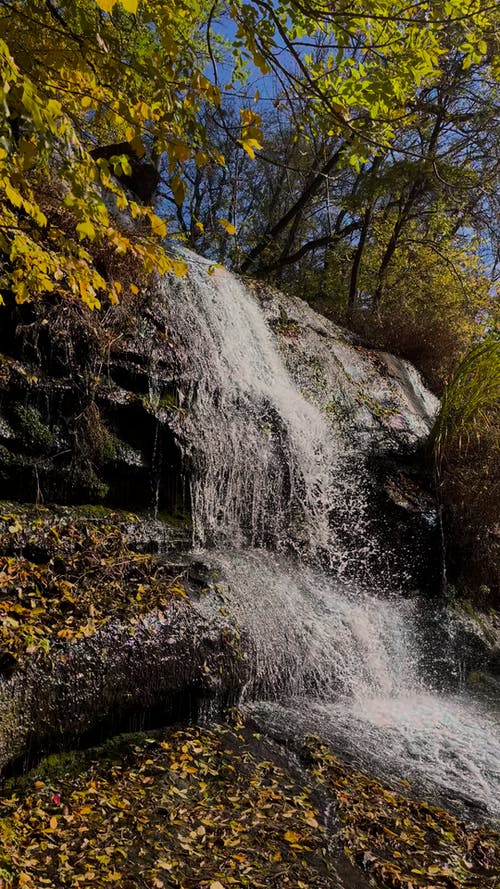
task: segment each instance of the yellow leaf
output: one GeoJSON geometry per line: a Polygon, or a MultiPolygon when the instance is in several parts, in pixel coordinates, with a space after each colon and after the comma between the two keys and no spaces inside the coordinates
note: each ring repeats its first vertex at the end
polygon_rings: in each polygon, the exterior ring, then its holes
{"type": "Polygon", "coordinates": [[[162,238],[167,236],[167,228],[165,222],[158,217],[153,213],[150,218],[151,227],[154,234],[155,234],[162,238]]]}
{"type": "Polygon", "coordinates": [[[145,154],[145,148],[140,134],[133,134],[132,138],[128,139],[130,145],[137,157],[142,158],[145,154]]]}
{"type": "Polygon", "coordinates": [[[172,191],[177,205],[181,206],[184,200],[185,194],[185,187],[184,183],[181,178],[177,174],[171,178],[170,186],[172,191]]]}
{"type": "Polygon", "coordinates": [[[98,6],[106,12],[111,12],[112,9],[116,2],[116,0],[96,0],[98,6]]]}
{"type": "Polygon", "coordinates": [[[225,219],[221,218],[218,221],[220,225],[224,228],[229,235],[235,235],[236,233],[236,228],[232,223],[225,219]]]}
{"type": "Polygon", "coordinates": [[[15,207],[21,207],[23,202],[22,196],[20,194],[17,189],[16,190],[7,179],[5,182],[5,192],[8,199],[15,207]]]}
{"type": "Polygon", "coordinates": [[[210,889],[225,889],[225,887],[219,881],[215,881],[210,884],[210,889]]]}
{"type": "Polygon", "coordinates": [[[121,0],[121,4],[126,11],[134,15],[137,11],[138,4],[138,0],[121,0]]]}
{"type": "Polygon", "coordinates": [[[30,168],[37,154],[37,148],[36,144],[25,139],[21,138],[19,142],[19,150],[21,157],[23,169],[26,170],[30,168]]]}
{"type": "Polygon", "coordinates": [[[168,150],[169,152],[169,156],[182,163],[190,159],[191,155],[191,149],[187,145],[183,143],[177,142],[170,145],[168,150]]]}
{"type": "Polygon", "coordinates": [[[239,143],[252,160],[255,158],[255,150],[258,150],[262,148],[262,146],[257,139],[253,138],[245,139],[239,140],[238,139],[239,143]]]}
{"type": "Polygon", "coordinates": [[[171,870],[172,866],[170,862],[165,859],[161,858],[157,860],[156,865],[158,867],[165,870],[171,870]]]}
{"type": "Polygon", "coordinates": [[[292,843],[296,843],[300,839],[300,835],[293,831],[288,831],[284,833],[284,838],[287,842],[292,843]]]}
{"type": "Polygon", "coordinates": [[[52,830],[55,830],[57,827],[57,820],[56,816],[52,816],[49,823],[52,830]]]}
{"type": "Polygon", "coordinates": [[[188,268],[185,262],[173,260],[171,263],[172,270],[176,276],[181,277],[185,276],[187,272],[188,268]]]}
{"type": "Polygon", "coordinates": [[[92,223],[88,220],[77,224],[76,231],[78,232],[80,240],[83,240],[86,236],[91,240],[95,239],[96,234],[95,229],[92,223]]]}

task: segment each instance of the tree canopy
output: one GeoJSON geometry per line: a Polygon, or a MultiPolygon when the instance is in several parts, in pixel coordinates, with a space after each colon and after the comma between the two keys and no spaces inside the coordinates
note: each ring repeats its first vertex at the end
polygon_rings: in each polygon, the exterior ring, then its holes
{"type": "MultiPolygon", "coordinates": [[[[98,244],[115,256],[131,254],[144,271],[183,272],[184,266],[166,253],[162,242],[168,232],[200,241],[212,219],[221,243],[243,230],[221,256],[227,260],[236,248],[242,269],[252,271],[292,264],[350,236],[361,251],[373,226],[383,227],[387,244],[374,297],[379,303],[403,224],[421,209],[437,181],[443,191],[463,188],[453,177],[453,156],[447,167],[437,160],[439,138],[451,146],[449,105],[454,102],[459,156],[467,152],[462,135],[472,122],[478,135],[492,96],[484,90],[499,74],[495,42],[496,5],[485,0],[405,3],[399,0],[305,4],[300,0],[215,3],[197,0],[166,3],[156,0],[0,0],[1,115],[0,120],[0,245],[2,290],[21,302],[53,294],[80,298],[92,308],[118,299],[124,284],[93,260],[98,244]],[[282,214],[258,218],[239,189],[241,177],[228,176],[228,165],[259,169],[255,175],[287,183],[275,201],[267,184],[266,202],[282,214]],[[123,184],[141,157],[163,170],[157,209],[135,199],[123,184]],[[231,194],[215,213],[208,183],[222,191],[229,177],[231,194]],[[464,107],[456,83],[470,82],[472,110],[464,107]],[[331,192],[345,187],[333,219],[331,192]],[[97,150],[112,145],[117,153],[97,150]]],[[[360,262],[352,261],[349,301],[357,291],[360,262]]],[[[476,167],[468,183],[474,188],[482,172],[476,167]]],[[[470,214],[463,212],[463,226],[470,226],[470,214]]]]}

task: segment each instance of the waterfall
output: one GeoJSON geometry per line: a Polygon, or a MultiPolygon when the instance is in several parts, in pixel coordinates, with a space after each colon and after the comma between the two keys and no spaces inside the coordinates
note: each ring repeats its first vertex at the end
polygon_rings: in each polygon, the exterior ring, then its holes
{"type": "Polygon", "coordinates": [[[380,545],[367,522],[366,468],[352,439],[293,380],[256,296],[232,275],[189,255],[189,276],[163,285],[171,308],[171,323],[183,351],[186,369],[185,460],[189,463],[195,545],[218,574],[217,593],[244,633],[251,660],[250,676],[242,702],[269,725],[279,725],[280,734],[318,731],[345,754],[387,776],[410,777],[430,795],[434,790],[448,799],[468,797],[492,812],[500,811],[500,747],[493,713],[462,695],[443,692],[424,670],[418,599],[401,597],[397,577],[380,579],[370,568],[370,553],[380,545]]]}
{"type": "Polygon", "coordinates": [[[188,435],[191,466],[191,496],[195,537],[197,544],[266,545],[277,551],[287,549],[322,559],[340,575],[349,571],[354,556],[359,568],[365,550],[374,544],[364,532],[365,499],[361,482],[355,478],[356,454],[333,428],[326,415],[304,397],[290,377],[256,299],[232,274],[217,268],[210,277],[207,262],[191,258],[189,279],[168,284],[174,327],[188,355],[191,386],[188,435]],[[331,517],[334,513],[336,527],[345,533],[334,533],[331,517]],[[356,554],[351,541],[356,540],[356,554]]]}

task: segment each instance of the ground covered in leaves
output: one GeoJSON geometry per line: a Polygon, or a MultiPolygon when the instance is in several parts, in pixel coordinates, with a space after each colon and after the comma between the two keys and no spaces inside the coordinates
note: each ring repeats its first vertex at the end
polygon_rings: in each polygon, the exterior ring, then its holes
{"type": "Polygon", "coordinates": [[[360,889],[369,885],[402,889],[494,889],[500,875],[499,840],[490,829],[467,826],[439,808],[411,800],[346,767],[318,739],[308,739],[301,752],[302,769],[278,748],[236,721],[236,727],[170,729],[145,735],[124,737],[101,748],[43,762],[30,775],[6,785],[0,803],[0,889],[119,886],[125,889],[140,887],[183,889],[228,889],[232,886],[303,889],[360,889]],[[357,870],[341,862],[346,851],[357,870]]]}
{"type": "Polygon", "coordinates": [[[94,762],[91,755],[82,771],[75,770],[75,761],[51,769],[42,766],[13,793],[1,799],[0,838],[5,857],[0,862],[0,887],[97,887],[115,885],[125,889],[136,887],[181,887],[185,889],[226,889],[230,886],[320,888],[337,885],[328,874],[326,840],[311,792],[274,761],[262,757],[270,752],[227,729],[186,728],[107,747],[94,762]]]}
{"type": "MultiPolygon", "coordinates": [[[[439,808],[412,799],[343,764],[317,739],[308,739],[300,753],[301,768],[275,746],[238,721],[235,728],[184,728],[112,742],[102,749],[46,761],[31,774],[0,791],[0,889],[119,886],[125,889],[228,889],[232,886],[302,889],[365,889],[369,885],[399,889],[496,889],[500,884],[500,844],[492,829],[469,826],[439,808]]],[[[187,596],[182,579],[156,557],[136,551],[128,541],[135,516],[92,509],[24,507],[5,504],[0,505],[0,672],[7,673],[28,660],[92,634],[112,618],[133,623],[144,613],[167,607],[172,598],[187,596]]]]}
{"type": "Polygon", "coordinates": [[[23,659],[47,653],[57,643],[73,641],[92,634],[101,626],[112,619],[133,620],[140,615],[157,608],[164,609],[174,596],[187,596],[182,583],[153,556],[132,551],[127,540],[127,531],[136,518],[130,515],[93,509],[25,507],[4,502],[0,507],[0,671],[5,673],[15,668],[23,659]]]}
{"type": "Polygon", "coordinates": [[[346,852],[357,865],[364,868],[377,878],[377,885],[406,889],[469,889],[495,889],[500,883],[500,835],[488,827],[478,828],[461,822],[442,808],[408,798],[373,779],[342,764],[323,743],[311,737],[304,745],[302,757],[315,779],[335,798],[341,825],[341,835],[346,852]]]}

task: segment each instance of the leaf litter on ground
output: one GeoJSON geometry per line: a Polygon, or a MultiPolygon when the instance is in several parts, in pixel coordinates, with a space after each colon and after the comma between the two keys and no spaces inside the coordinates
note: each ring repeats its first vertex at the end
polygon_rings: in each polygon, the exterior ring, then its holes
{"type": "Polygon", "coordinates": [[[182,581],[153,555],[132,550],[127,537],[127,529],[139,519],[132,515],[103,510],[96,515],[84,509],[68,508],[47,509],[39,507],[2,504],[0,508],[0,666],[13,668],[27,658],[46,654],[58,643],[71,642],[90,635],[113,618],[129,620],[155,609],[164,610],[174,597],[187,597],[182,581]]]}

